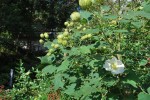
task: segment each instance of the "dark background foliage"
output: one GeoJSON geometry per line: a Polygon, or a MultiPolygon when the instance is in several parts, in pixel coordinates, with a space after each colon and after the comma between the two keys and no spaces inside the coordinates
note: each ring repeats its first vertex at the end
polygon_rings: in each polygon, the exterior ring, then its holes
{"type": "Polygon", "coordinates": [[[0,0],[0,75],[0,84],[7,83],[2,80],[8,79],[9,71],[10,68],[14,68],[18,66],[17,63],[19,63],[19,59],[22,59],[25,65],[29,67],[37,65],[39,61],[36,56],[40,56],[44,54],[44,50],[40,51],[33,51],[34,47],[33,46],[33,42],[38,42],[39,38],[39,34],[43,32],[51,32],[56,31],[54,32],[60,31],[64,26],[65,28],[64,23],[70,16],[71,11],[75,11],[78,5],[76,0],[0,0]],[[22,43],[27,43],[27,48],[29,49],[24,49],[19,45],[22,43]],[[6,76],[7,78],[3,77],[6,76]]]}

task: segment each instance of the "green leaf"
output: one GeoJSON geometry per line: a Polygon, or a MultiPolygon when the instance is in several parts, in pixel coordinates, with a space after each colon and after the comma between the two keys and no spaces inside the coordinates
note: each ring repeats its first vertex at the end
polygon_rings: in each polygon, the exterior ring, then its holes
{"type": "Polygon", "coordinates": [[[81,37],[81,32],[79,30],[75,29],[73,30],[74,34],[72,34],[73,36],[73,38],[81,37]]]}
{"type": "Polygon", "coordinates": [[[147,90],[147,91],[150,95],[150,86],[147,90]]]}
{"type": "Polygon", "coordinates": [[[115,79],[111,78],[106,78],[104,79],[103,80],[104,84],[108,87],[110,87],[116,84],[117,81],[115,79]]]}
{"type": "Polygon", "coordinates": [[[97,60],[91,60],[89,63],[90,66],[94,67],[95,63],[99,61],[97,60]]]}
{"type": "Polygon", "coordinates": [[[148,13],[150,13],[150,4],[148,4],[144,6],[143,10],[148,13]]]}
{"type": "Polygon", "coordinates": [[[72,83],[76,81],[77,79],[77,78],[73,76],[74,77],[70,77],[69,79],[69,82],[72,83]]]}
{"type": "Polygon", "coordinates": [[[56,60],[54,59],[56,59],[54,54],[52,54],[52,55],[47,57],[48,62],[51,63],[54,61],[56,60]]]}
{"type": "Polygon", "coordinates": [[[72,84],[69,86],[67,86],[67,89],[63,92],[69,95],[71,95],[75,92],[75,88],[76,84],[74,84],[76,83],[72,84]]]}
{"type": "Polygon", "coordinates": [[[130,22],[130,20],[126,19],[122,19],[118,22],[122,23],[126,23],[125,24],[130,22]]]}
{"type": "Polygon", "coordinates": [[[100,31],[99,28],[95,28],[97,29],[88,29],[82,32],[83,33],[89,34],[98,33],[100,31]]]}
{"type": "Polygon", "coordinates": [[[63,88],[64,84],[64,82],[62,80],[62,74],[56,74],[54,77],[54,79],[52,81],[54,85],[54,90],[58,90],[59,88],[63,88]]]}
{"type": "Polygon", "coordinates": [[[114,15],[105,15],[104,18],[112,20],[115,19],[117,19],[118,16],[114,15]]]}
{"type": "Polygon", "coordinates": [[[81,18],[82,20],[84,17],[87,21],[91,16],[92,14],[90,12],[81,10],[80,12],[81,18]]]}
{"type": "Polygon", "coordinates": [[[125,80],[127,81],[123,81],[123,83],[126,83],[131,85],[136,88],[137,88],[137,85],[135,81],[131,80],[125,80]]]}
{"type": "Polygon", "coordinates": [[[129,31],[127,30],[114,30],[114,32],[120,33],[124,33],[129,31]]]}
{"type": "Polygon", "coordinates": [[[45,56],[41,57],[37,57],[41,60],[41,64],[50,64],[52,63],[48,60],[48,56],[45,56]]]}
{"type": "Polygon", "coordinates": [[[101,9],[104,11],[109,11],[110,10],[110,6],[109,6],[103,5],[105,6],[101,6],[101,9]]]}
{"type": "Polygon", "coordinates": [[[139,62],[139,66],[144,66],[149,62],[147,60],[143,59],[139,62]]]}
{"type": "Polygon", "coordinates": [[[80,53],[78,49],[79,48],[74,47],[73,46],[69,52],[68,50],[68,52],[70,56],[75,55],[80,55],[80,53]]]}
{"type": "Polygon", "coordinates": [[[137,16],[146,17],[144,18],[150,19],[150,13],[149,13],[142,11],[138,11],[137,14],[137,16]]]}
{"type": "Polygon", "coordinates": [[[57,72],[62,71],[63,72],[67,70],[70,64],[70,61],[67,59],[63,61],[59,67],[58,66],[57,72]]]}
{"type": "Polygon", "coordinates": [[[131,22],[131,24],[135,26],[137,28],[143,27],[142,26],[142,22],[131,22]]]}
{"type": "Polygon", "coordinates": [[[44,47],[47,47],[49,50],[51,47],[51,42],[49,41],[44,43],[44,47]]]}
{"type": "Polygon", "coordinates": [[[91,53],[90,48],[87,46],[81,46],[79,50],[82,54],[86,54],[91,53]]]}
{"type": "Polygon", "coordinates": [[[135,18],[137,14],[133,11],[130,11],[126,13],[122,16],[126,19],[134,19],[135,18]]]}
{"type": "Polygon", "coordinates": [[[150,95],[143,92],[142,92],[138,94],[138,100],[149,100],[150,99],[150,95]]]}
{"type": "Polygon", "coordinates": [[[56,67],[52,65],[50,65],[46,66],[46,67],[42,69],[42,73],[45,74],[50,73],[51,74],[55,72],[57,68],[56,67]]]}
{"type": "Polygon", "coordinates": [[[85,85],[81,86],[80,90],[83,95],[83,96],[87,96],[91,94],[92,93],[96,92],[97,90],[97,88],[95,87],[93,87],[88,84],[83,84],[85,85]]]}

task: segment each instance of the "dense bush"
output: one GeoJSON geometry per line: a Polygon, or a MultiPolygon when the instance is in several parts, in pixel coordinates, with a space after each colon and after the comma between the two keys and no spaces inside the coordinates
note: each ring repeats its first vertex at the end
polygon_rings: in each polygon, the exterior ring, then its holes
{"type": "MultiPolygon", "coordinates": [[[[47,93],[54,93],[59,91],[59,95],[62,100],[116,100],[133,100],[138,98],[138,100],[147,100],[150,96],[150,66],[150,51],[150,44],[150,4],[148,0],[143,2],[138,2],[134,3],[129,1],[124,2],[119,0],[117,1],[115,0],[107,2],[103,2],[103,0],[92,0],[92,4],[90,0],[83,0],[87,3],[80,12],[73,12],[71,15],[71,19],[65,22],[66,27],[63,32],[60,32],[55,40],[49,41],[45,35],[46,33],[42,35],[41,43],[44,43],[44,46],[48,48],[47,55],[43,57],[40,57],[41,63],[46,65],[42,71],[42,75],[44,75],[44,78],[38,78],[43,79],[41,84],[37,84],[41,87],[45,84],[43,89],[39,88],[34,88],[33,90],[41,93],[47,85],[47,93]],[[49,82],[45,81],[49,79],[49,82]]],[[[35,98],[31,91],[27,93],[25,92],[16,95],[22,97],[30,95],[35,98]]],[[[29,85],[23,84],[25,88],[21,87],[20,89],[29,89],[35,87],[33,85],[29,85]]],[[[31,81],[27,80],[23,80],[26,83],[31,81]]],[[[21,84],[21,79],[18,84],[21,84]]],[[[42,97],[46,94],[41,94],[42,97]]],[[[15,91],[16,94],[20,92],[15,91]]],[[[80,1],[81,9],[82,5],[80,1]]],[[[18,87],[13,88],[17,89],[18,87]]]]}

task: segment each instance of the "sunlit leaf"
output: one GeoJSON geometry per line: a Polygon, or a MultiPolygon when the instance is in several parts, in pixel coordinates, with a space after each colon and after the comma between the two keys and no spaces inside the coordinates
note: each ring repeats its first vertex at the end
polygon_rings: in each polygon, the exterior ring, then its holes
{"type": "Polygon", "coordinates": [[[139,63],[139,66],[145,66],[148,62],[148,61],[143,59],[143,61],[142,59],[139,63]]]}
{"type": "Polygon", "coordinates": [[[54,85],[54,90],[56,90],[60,88],[63,88],[64,84],[64,82],[62,80],[62,75],[61,74],[57,74],[54,76],[54,80],[52,80],[52,81],[54,85]]]}
{"type": "Polygon", "coordinates": [[[81,46],[79,50],[82,54],[86,54],[91,53],[90,48],[86,46],[81,46]]]}
{"type": "Polygon", "coordinates": [[[129,31],[127,30],[114,30],[114,32],[120,33],[124,33],[129,31]]]}
{"type": "Polygon", "coordinates": [[[117,18],[119,16],[113,15],[105,15],[104,18],[112,20],[117,18]]]}
{"type": "Polygon", "coordinates": [[[42,69],[42,73],[46,74],[49,73],[51,74],[54,73],[57,68],[56,67],[52,65],[50,65],[46,66],[46,67],[42,69]]]}
{"type": "Polygon", "coordinates": [[[150,86],[147,90],[147,91],[150,95],[150,86]]]}
{"type": "Polygon", "coordinates": [[[131,22],[131,24],[132,24],[137,28],[143,27],[142,26],[142,22],[131,22]]]}
{"type": "Polygon", "coordinates": [[[76,84],[72,84],[66,87],[68,88],[63,92],[69,95],[71,95],[75,92],[75,88],[76,84]]]}
{"type": "Polygon", "coordinates": [[[149,100],[150,99],[150,95],[143,92],[142,92],[138,94],[138,100],[149,100]]]}
{"type": "Polygon", "coordinates": [[[66,60],[64,60],[58,68],[57,70],[58,72],[61,71],[63,72],[67,70],[70,64],[70,62],[67,58],[66,60]]]}
{"type": "Polygon", "coordinates": [[[148,13],[150,13],[150,4],[148,4],[144,6],[143,10],[148,13]]]}
{"type": "Polygon", "coordinates": [[[88,29],[84,31],[81,32],[83,33],[89,34],[98,33],[100,31],[97,27],[96,29],[88,29]]]}
{"type": "Polygon", "coordinates": [[[84,18],[87,20],[91,17],[92,14],[90,12],[86,11],[82,11],[84,10],[80,11],[81,17],[81,19],[84,18]]]}
{"type": "Polygon", "coordinates": [[[49,50],[51,47],[51,42],[49,41],[44,43],[44,47],[47,47],[49,50]]]}
{"type": "Polygon", "coordinates": [[[103,6],[104,5],[101,6],[102,10],[107,11],[111,10],[110,9],[110,7],[105,5],[103,6]]]}
{"type": "Polygon", "coordinates": [[[51,64],[51,62],[53,61],[52,58],[50,62],[50,57],[48,60],[48,56],[44,56],[42,57],[37,57],[41,60],[41,64],[51,64]]]}
{"type": "Polygon", "coordinates": [[[131,80],[127,80],[122,83],[126,83],[131,85],[136,88],[137,88],[137,83],[135,81],[131,80]]]}

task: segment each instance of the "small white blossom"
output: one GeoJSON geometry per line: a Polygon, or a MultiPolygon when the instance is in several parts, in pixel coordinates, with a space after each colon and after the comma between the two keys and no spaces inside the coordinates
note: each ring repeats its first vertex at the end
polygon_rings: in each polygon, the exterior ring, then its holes
{"type": "Polygon", "coordinates": [[[111,71],[112,74],[119,74],[124,72],[124,67],[125,67],[123,63],[115,57],[111,58],[113,59],[106,60],[104,66],[103,64],[103,68],[105,68],[105,70],[110,71],[111,71]]]}

